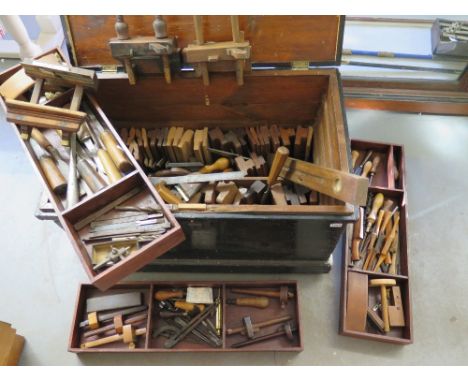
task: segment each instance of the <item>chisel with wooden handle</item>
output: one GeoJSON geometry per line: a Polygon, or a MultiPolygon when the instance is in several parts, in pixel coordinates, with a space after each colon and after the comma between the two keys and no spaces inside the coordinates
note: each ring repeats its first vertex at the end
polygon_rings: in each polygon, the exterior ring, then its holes
{"type": "Polygon", "coordinates": [[[29,141],[32,149],[36,157],[45,176],[45,178],[51,189],[58,195],[62,195],[66,193],[67,187],[67,182],[63,175],[59,169],[50,155],[45,152],[32,137],[29,141]]]}
{"type": "Polygon", "coordinates": [[[370,149],[366,154],[366,155],[363,160],[359,166],[355,168],[354,173],[356,175],[361,175],[366,162],[368,161],[373,153],[372,149],[371,151],[370,149]]]}
{"type": "Polygon", "coordinates": [[[288,157],[285,161],[282,169],[280,173],[280,177],[326,195],[330,196],[336,199],[356,205],[366,205],[368,186],[369,182],[367,178],[352,174],[346,172],[325,167],[288,157]]]}

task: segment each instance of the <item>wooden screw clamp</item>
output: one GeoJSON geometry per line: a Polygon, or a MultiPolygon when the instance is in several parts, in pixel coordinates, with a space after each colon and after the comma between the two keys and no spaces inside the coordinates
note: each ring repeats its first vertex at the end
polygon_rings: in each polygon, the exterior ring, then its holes
{"type": "Polygon", "coordinates": [[[129,81],[131,85],[136,84],[136,77],[132,65],[132,59],[139,58],[161,58],[162,62],[164,76],[167,83],[171,83],[170,57],[175,56],[178,51],[176,41],[174,37],[168,37],[167,32],[166,23],[161,16],[156,16],[153,25],[155,36],[148,36],[130,37],[128,31],[128,26],[124,21],[123,16],[116,16],[117,18],[115,25],[117,36],[109,41],[109,46],[113,57],[122,62],[128,75],[129,81]]]}
{"type": "Polygon", "coordinates": [[[236,71],[236,76],[238,85],[243,85],[243,69],[244,61],[250,58],[250,54],[251,46],[249,42],[244,41],[243,33],[239,29],[239,23],[238,16],[231,16],[231,21],[233,41],[223,42],[205,42],[202,21],[202,16],[194,16],[194,22],[196,37],[196,43],[188,45],[183,51],[185,62],[197,64],[202,75],[204,85],[209,86],[208,63],[223,61],[235,61],[236,71]]]}

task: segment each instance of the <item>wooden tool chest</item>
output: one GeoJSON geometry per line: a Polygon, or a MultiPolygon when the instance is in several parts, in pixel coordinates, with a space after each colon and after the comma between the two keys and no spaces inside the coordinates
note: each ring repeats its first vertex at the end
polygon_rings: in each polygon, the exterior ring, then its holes
{"type": "MultiPolygon", "coordinates": [[[[205,207],[185,209],[177,205],[166,205],[148,178],[148,165],[137,160],[126,144],[132,129],[150,134],[172,126],[183,127],[184,132],[196,132],[208,127],[208,132],[219,131],[225,136],[252,128],[259,135],[265,126],[271,134],[274,125],[286,129],[301,141],[291,142],[291,158],[301,158],[320,166],[349,173],[349,142],[338,71],[334,69],[309,69],[309,65],[328,65],[339,62],[344,18],[336,16],[307,16],[299,17],[241,16],[238,21],[243,41],[229,43],[229,54],[213,53],[211,41],[222,42],[230,39],[229,17],[204,16],[201,27],[210,52],[205,63],[199,53],[201,44],[193,46],[193,41],[202,41],[191,16],[165,16],[168,39],[153,41],[142,51],[132,47],[133,56],[124,56],[121,51],[109,48],[115,40],[115,18],[108,16],[71,16],[65,18],[75,66],[98,70],[99,85],[94,92],[87,91],[83,101],[102,128],[109,132],[131,169],[113,184],[81,200],[70,209],[48,184],[47,177],[28,142],[23,143],[42,179],[61,223],[83,263],[92,283],[104,290],[125,276],[150,263],[150,270],[285,272],[323,272],[330,269],[329,258],[347,224],[357,218],[357,207],[323,194],[304,193],[302,203],[295,192],[296,201],[278,205],[256,203],[239,205],[202,203],[205,207]],[[131,246],[131,255],[106,270],[97,273],[94,269],[99,263],[89,242],[99,235],[101,220],[123,218],[114,211],[118,208],[146,208],[144,197],[152,199],[169,226],[164,233],[158,232],[136,251],[131,246]],[[130,195],[137,187],[143,194],[130,195]],[[106,211],[107,206],[112,206],[114,212],[106,211]],[[120,70],[124,66],[128,76],[120,70]],[[250,48],[244,48],[246,40],[250,48]]],[[[154,36],[151,16],[124,17],[131,36],[154,36]]],[[[245,180],[234,182],[237,188],[249,188],[257,180],[265,182],[265,174],[257,173],[245,180]]],[[[69,91],[50,101],[50,105],[63,106],[73,97],[69,91]]],[[[0,80],[2,84],[21,70],[19,66],[2,73],[0,80]]],[[[258,149],[263,155],[267,166],[274,150],[267,150],[265,141],[258,149]]],[[[17,98],[27,101],[29,85],[17,98]]],[[[21,137],[24,129],[18,123],[14,128],[21,137]]],[[[56,56],[54,51],[39,58],[56,56]]],[[[45,91],[54,84],[46,81],[45,91]]],[[[288,177],[287,169],[279,177],[288,177]]],[[[53,139],[45,130],[46,137],[53,139]]]]}
{"type": "Polygon", "coordinates": [[[379,194],[383,195],[374,224],[369,232],[370,248],[378,247],[380,233],[386,239],[381,242],[380,251],[374,251],[375,255],[373,260],[371,251],[363,249],[356,250],[362,242],[357,223],[348,227],[343,247],[340,332],[344,335],[383,342],[399,344],[408,344],[413,343],[410,280],[408,261],[407,224],[407,213],[404,150],[403,146],[385,143],[351,140],[351,150],[357,157],[356,164],[362,163],[364,157],[372,150],[371,161],[380,156],[380,161],[369,188],[369,200],[367,212],[363,214],[365,230],[379,194]],[[384,288],[387,295],[388,307],[389,329],[384,329],[384,314],[380,284],[387,284],[384,288]],[[380,256],[387,251],[390,259],[378,263],[380,256]],[[397,226],[397,231],[392,241],[391,236],[392,224],[397,226]],[[385,214],[392,215],[385,230],[385,214]],[[382,220],[378,218],[382,213],[382,220]],[[395,220],[398,215],[399,221],[395,220]]]}
{"type": "Polygon", "coordinates": [[[303,350],[297,284],[293,281],[283,281],[225,282],[221,281],[197,282],[178,281],[168,282],[138,282],[117,284],[105,293],[88,284],[80,285],[69,343],[69,351],[78,353],[101,352],[185,352],[189,351],[224,352],[247,351],[299,351],[303,350]],[[188,297],[188,288],[208,288],[212,290],[213,304],[194,304],[203,306],[200,313],[187,311],[188,314],[181,315],[182,309],[191,309],[193,304],[184,302],[188,297]],[[205,321],[210,321],[197,336],[191,334],[172,345],[167,345],[184,327],[185,323],[211,307],[214,313],[207,312],[205,321]],[[121,307],[119,317],[116,321],[102,316],[100,312],[89,311],[100,307],[119,306],[115,296],[120,299],[121,307]],[[284,299],[277,297],[256,297],[241,292],[276,294],[284,291],[284,299]],[[128,341],[117,335],[125,325],[134,332],[128,341]],[[256,340],[261,336],[273,336],[251,344],[243,344],[253,333],[256,340]],[[214,343],[206,340],[206,336],[215,333],[214,343]],[[130,299],[140,294],[140,300],[135,303],[130,299]],[[124,312],[125,299],[130,300],[125,307],[130,313],[124,312]],[[113,295],[114,301],[101,300],[113,295]],[[292,332],[283,334],[284,328],[292,332]],[[97,342],[107,337],[102,344],[97,342]],[[173,305],[183,307],[173,309],[173,305]],[[248,333],[243,330],[253,330],[248,333]]]}

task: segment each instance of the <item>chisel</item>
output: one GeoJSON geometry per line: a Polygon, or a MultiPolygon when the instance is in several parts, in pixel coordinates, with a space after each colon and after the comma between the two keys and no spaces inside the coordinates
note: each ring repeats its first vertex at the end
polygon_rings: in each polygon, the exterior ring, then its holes
{"type": "Polygon", "coordinates": [[[356,175],[360,175],[362,174],[365,163],[367,162],[373,153],[373,151],[371,150],[369,150],[361,163],[354,171],[355,176],[356,175]]]}
{"type": "Polygon", "coordinates": [[[31,138],[29,141],[32,149],[37,159],[44,174],[46,180],[53,192],[58,195],[62,195],[66,193],[67,186],[67,182],[63,175],[59,169],[50,155],[43,150],[35,140],[31,138]]]}

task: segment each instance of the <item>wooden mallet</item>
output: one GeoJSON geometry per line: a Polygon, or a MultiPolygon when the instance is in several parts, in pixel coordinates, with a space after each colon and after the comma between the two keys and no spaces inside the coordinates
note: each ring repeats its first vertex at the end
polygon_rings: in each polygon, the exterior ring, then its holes
{"type": "Polygon", "coordinates": [[[381,291],[381,295],[382,317],[384,324],[384,330],[386,333],[390,331],[388,304],[386,286],[395,286],[397,282],[393,279],[373,279],[369,281],[369,287],[380,287],[381,291]]]}

